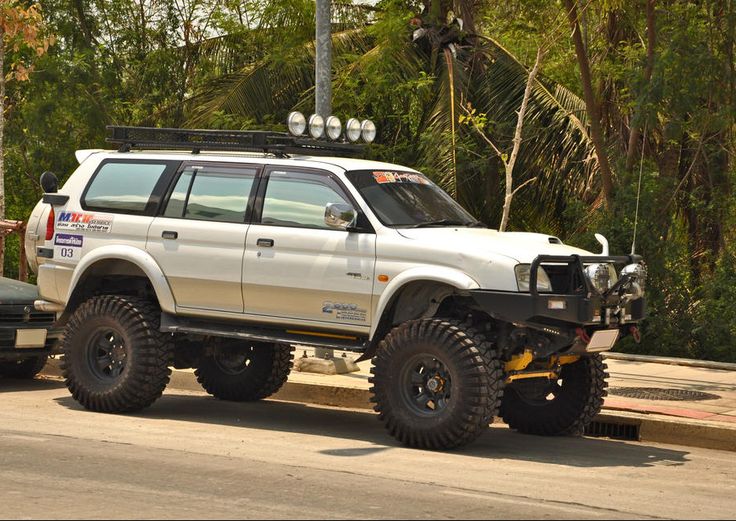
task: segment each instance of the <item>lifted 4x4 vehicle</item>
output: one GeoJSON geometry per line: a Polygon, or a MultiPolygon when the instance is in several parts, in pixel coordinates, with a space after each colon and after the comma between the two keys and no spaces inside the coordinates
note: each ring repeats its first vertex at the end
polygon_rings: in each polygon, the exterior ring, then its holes
{"type": "Polygon", "coordinates": [[[264,399],[284,385],[292,365],[294,343],[353,351],[373,361],[372,393],[375,409],[391,434],[408,446],[444,450],[473,442],[497,415],[518,431],[543,435],[580,435],[600,410],[606,393],[606,367],[599,353],[611,349],[621,336],[639,333],[635,325],[643,318],[645,270],[638,256],[597,255],[563,244],[557,237],[527,233],[502,233],[485,227],[420,172],[402,166],[350,158],[354,145],[312,140],[275,133],[206,131],[112,127],[111,141],[121,146],[118,151],[87,150],[76,152],[80,166],[58,192],[53,174],[41,176],[46,194],[32,213],[26,247],[37,273],[41,297],[36,308],[59,313],[64,327],[62,370],[71,394],[87,409],[113,413],[138,411],[158,400],[170,379],[170,367],[195,369],[198,380],[209,393],[223,400],[246,401],[264,399]]]}

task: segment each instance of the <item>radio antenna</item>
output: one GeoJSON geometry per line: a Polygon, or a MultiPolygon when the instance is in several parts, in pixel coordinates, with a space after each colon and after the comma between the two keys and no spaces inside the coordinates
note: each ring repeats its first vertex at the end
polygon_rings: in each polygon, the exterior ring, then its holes
{"type": "Polygon", "coordinates": [[[643,165],[644,154],[645,144],[645,138],[647,130],[647,125],[645,122],[644,132],[642,133],[642,137],[640,165],[638,184],[636,204],[634,228],[631,251],[631,255],[635,254],[638,224],[638,220],[640,203],[642,179],[643,165]]]}

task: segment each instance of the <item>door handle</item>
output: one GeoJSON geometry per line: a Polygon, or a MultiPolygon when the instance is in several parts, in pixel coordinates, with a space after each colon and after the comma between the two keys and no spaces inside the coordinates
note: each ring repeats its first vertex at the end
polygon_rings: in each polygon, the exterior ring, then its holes
{"type": "Polygon", "coordinates": [[[173,240],[177,240],[178,238],[178,232],[174,231],[163,231],[162,234],[162,238],[164,239],[173,240]]]}
{"type": "Polygon", "coordinates": [[[262,247],[273,247],[274,245],[274,240],[272,239],[258,239],[257,242],[257,246],[262,247]]]}

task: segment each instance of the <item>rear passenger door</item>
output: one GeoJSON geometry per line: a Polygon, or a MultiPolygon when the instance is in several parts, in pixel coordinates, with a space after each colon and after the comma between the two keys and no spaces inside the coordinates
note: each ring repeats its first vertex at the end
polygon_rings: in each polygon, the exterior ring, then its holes
{"type": "Polygon", "coordinates": [[[184,312],[188,309],[230,313],[242,313],[244,308],[241,286],[242,279],[244,246],[248,228],[247,224],[260,167],[238,164],[189,163],[184,166],[174,184],[161,215],[154,220],[149,230],[147,250],[158,262],[167,278],[176,301],[177,309],[184,312]]]}

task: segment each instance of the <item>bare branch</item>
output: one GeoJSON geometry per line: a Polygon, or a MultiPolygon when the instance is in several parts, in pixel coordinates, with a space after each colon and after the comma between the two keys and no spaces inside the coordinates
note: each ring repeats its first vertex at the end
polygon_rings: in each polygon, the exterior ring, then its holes
{"type": "MultiPolygon", "coordinates": [[[[513,188],[513,172],[514,168],[522,142],[522,133],[525,115],[535,80],[546,52],[542,47],[538,47],[535,63],[529,74],[520,109],[518,113],[517,123],[513,140],[513,148],[510,156],[508,162],[505,162],[505,174],[506,179],[505,188],[505,194],[502,218],[498,230],[504,232],[508,224],[512,200],[516,192],[513,188]]],[[[528,182],[523,184],[520,188],[529,183],[528,182]]]]}
{"type": "Polygon", "coordinates": [[[522,189],[526,186],[538,180],[538,177],[534,177],[526,181],[514,189],[512,193],[512,196],[514,196],[522,189]]]}
{"type": "Polygon", "coordinates": [[[505,166],[506,162],[504,160],[504,155],[491,139],[489,138],[477,124],[474,118],[472,112],[468,108],[461,104],[462,109],[466,112],[473,127],[478,133],[489,145],[503,162],[505,166]]]}

